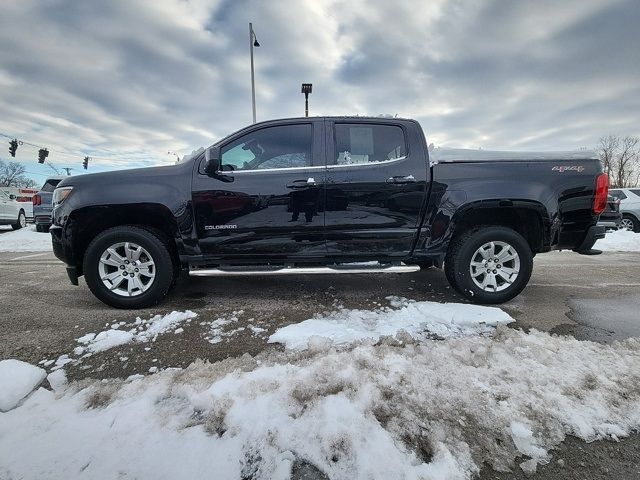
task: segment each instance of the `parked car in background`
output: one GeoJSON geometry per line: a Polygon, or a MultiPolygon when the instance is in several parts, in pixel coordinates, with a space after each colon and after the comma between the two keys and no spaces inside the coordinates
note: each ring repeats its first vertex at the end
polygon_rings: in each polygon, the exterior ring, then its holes
{"type": "Polygon", "coordinates": [[[25,211],[26,218],[28,222],[33,220],[33,216],[32,199],[33,195],[37,193],[37,189],[28,188],[11,186],[12,187],[0,187],[0,188],[5,194],[10,196],[12,195],[16,197],[15,200],[21,204],[21,208],[25,211]]]}
{"type": "Polygon", "coordinates": [[[11,225],[14,230],[22,228],[26,226],[26,218],[25,211],[20,203],[16,201],[16,195],[9,195],[2,191],[0,191],[0,225],[11,225]]]}
{"type": "Polygon", "coordinates": [[[25,196],[18,196],[16,199],[17,201],[25,212],[26,218],[30,223],[34,220],[33,215],[33,207],[32,198],[25,196]]]}
{"type": "Polygon", "coordinates": [[[635,232],[640,234],[640,188],[618,188],[610,190],[610,195],[620,200],[620,211],[622,215],[621,227],[635,232]]]}
{"type": "Polygon", "coordinates": [[[607,203],[605,209],[600,216],[598,221],[598,225],[604,226],[606,230],[617,230],[621,228],[622,215],[620,212],[620,200],[617,198],[609,195],[607,199],[607,203]]]}
{"type": "Polygon", "coordinates": [[[64,177],[48,177],[41,189],[34,195],[32,200],[34,220],[36,225],[36,231],[45,233],[48,232],[52,222],[51,218],[52,214],[52,194],[58,184],[64,177]]]}

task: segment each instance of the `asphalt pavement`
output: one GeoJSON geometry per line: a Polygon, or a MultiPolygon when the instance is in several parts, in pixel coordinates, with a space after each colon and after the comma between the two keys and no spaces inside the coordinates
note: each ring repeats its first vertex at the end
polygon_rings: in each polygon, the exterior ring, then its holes
{"type": "MultiPolygon", "coordinates": [[[[0,358],[15,358],[35,363],[71,352],[76,344],[75,339],[88,332],[97,332],[117,321],[132,322],[135,318],[190,309],[198,314],[197,321],[181,335],[162,336],[148,352],[143,346],[127,345],[120,352],[94,355],[79,367],[68,368],[70,379],[118,377],[147,372],[152,367],[184,367],[199,358],[213,362],[232,356],[254,355],[266,349],[279,347],[266,342],[268,335],[280,327],[312,317],[316,313],[340,307],[369,309],[388,304],[387,296],[402,296],[419,301],[458,302],[465,301],[448,286],[442,271],[434,268],[409,274],[336,275],[185,279],[181,280],[165,302],[155,308],[137,311],[126,311],[109,308],[93,297],[81,278],[78,288],[69,284],[63,265],[49,252],[0,253],[0,358]],[[241,310],[239,325],[250,322],[266,329],[264,336],[254,336],[249,329],[214,345],[204,339],[201,322],[206,323],[241,310]]],[[[608,253],[598,256],[583,256],[570,252],[553,252],[537,256],[530,284],[519,297],[501,306],[517,320],[515,328],[536,329],[604,343],[640,334],[640,253],[608,253]]],[[[541,468],[533,478],[640,478],[640,441],[637,435],[618,442],[594,442],[590,444],[570,439],[562,444],[554,458],[564,459],[541,468]]],[[[505,476],[485,468],[480,478],[519,478],[516,473],[505,476]]]]}

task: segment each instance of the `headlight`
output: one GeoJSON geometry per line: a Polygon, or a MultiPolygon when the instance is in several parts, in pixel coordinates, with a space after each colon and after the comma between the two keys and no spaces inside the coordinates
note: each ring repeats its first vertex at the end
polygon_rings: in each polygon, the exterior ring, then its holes
{"type": "Polygon", "coordinates": [[[54,189],[52,200],[54,208],[59,205],[63,203],[68,196],[72,193],[73,187],[62,187],[54,189]]]}

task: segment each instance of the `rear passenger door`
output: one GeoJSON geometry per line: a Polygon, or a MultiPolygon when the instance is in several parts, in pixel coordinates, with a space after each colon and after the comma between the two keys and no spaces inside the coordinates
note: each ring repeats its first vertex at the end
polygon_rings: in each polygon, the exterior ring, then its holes
{"type": "Polygon", "coordinates": [[[327,120],[327,178],[324,208],[327,247],[329,254],[337,257],[364,256],[378,257],[405,256],[410,253],[421,220],[420,215],[425,201],[428,176],[427,160],[424,150],[410,147],[420,145],[425,141],[417,134],[416,126],[406,122],[388,122],[371,120],[339,121],[327,120]]]}

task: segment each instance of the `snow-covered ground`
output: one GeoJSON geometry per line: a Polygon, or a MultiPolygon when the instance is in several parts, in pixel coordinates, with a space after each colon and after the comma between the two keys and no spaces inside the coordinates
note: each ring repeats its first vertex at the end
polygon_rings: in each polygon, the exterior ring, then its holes
{"type": "MultiPolygon", "coordinates": [[[[294,461],[310,462],[332,479],[388,478],[470,479],[485,461],[501,471],[512,467],[515,457],[527,472],[550,459],[549,450],[570,434],[589,441],[600,438],[619,438],[640,427],[640,338],[605,346],[531,330],[527,333],[503,326],[511,318],[496,308],[475,307],[467,311],[454,304],[431,304],[391,298],[392,307],[370,311],[339,310],[281,330],[294,345],[307,341],[313,348],[280,351],[274,348],[254,358],[247,355],[211,364],[199,360],[185,369],[165,369],[153,375],[66,384],[62,368],[49,377],[54,390],[38,389],[14,409],[0,415],[0,478],[145,478],[168,479],[217,478],[288,478],[294,461]],[[336,326],[354,329],[350,341],[336,326]],[[318,333],[330,336],[332,341],[318,341],[318,333]],[[438,328],[437,341],[426,329],[438,328]],[[401,318],[406,322],[405,332],[399,329],[401,318]],[[296,331],[302,337],[299,342],[292,340],[296,331]]],[[[172,323],[160,316],[151,325],[172,323]]],[[[169,335],[176,323],[162,332],[169,335]]],[[[150,332],[150,326],[134,333],[150,332]]]]}
{"type": "Polygon", "coordinates": [[[0,412],[4,412],[15,408],[19,403],[23,399],[41,383],[46,376],[46,372],[42,369],[24,362],[12,359],[9,359],[0,361],[0,412]]]}
{"type": "Polygon", "coordinates": [[[40,364],[46,367],[50,367],[54,370],[62,368],[68,363],[79,364],[84,359],[97,353],[104,352],[113,348],[132,343],[144,343],[153,342],[161,335],[169,333],[179,334],[184,331],[183,325],[188,323],[198,315],[192,311],[188,310],[184,312],[174,311],[165,315],[156,315],[146,319],[138,317],[132,322],[128,323],[123,321],[105,325],[106,329],[97,333],[93,332],[88,333],[76,339],[77,345],[72,352],[59,356],[56,360],[50,359],[41,360],[40,364]]]}
{"type": "Polygon", "coordinates": [[[332,344],[337,346],[360,341],[376,342],[383,336],[397,337],[401,331],[414,339],[443,338],[490,333],[494,331],[497,325],[515,322],[513,318],[498,308],[477,306],[477,305],[429,302],[417,302],[397,297],[387,297],[392,307],[384,307],[376,310],[344,309],[320,315],[300,323],[278,329],[269,339],[269,343],[280,343],[291,349],[304,349],[319,342],[324,343],[327,338],[332,344]]]}
{"type": "Polygon", "coordinates": [[[640,252],[640,234],[625,230],[619,230],[607,233],[604,239],[598,240],[593,248],[608,252],[640,252]]]}
{"type": "MultiPolygon", "coordinates": [[[[35,251],[52,251],[51,235],[48,233],[40,233],[35,231],[35,225],[29,225],[22,229],[14,231],[10,231],[0,234],[0,252],[12,252],[35,251]]],[[[11,227],[6,227],[0,226],[1,230],[12,230],[11,227]]]]}

